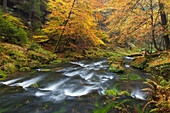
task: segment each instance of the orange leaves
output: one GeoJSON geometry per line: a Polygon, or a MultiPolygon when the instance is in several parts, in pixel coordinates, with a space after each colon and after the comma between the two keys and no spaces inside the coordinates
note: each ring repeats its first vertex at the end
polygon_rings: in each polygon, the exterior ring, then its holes
{"type": "Polygon", "coordinates": [[[76,48],[76,45],[82,45],[84,48],[87,43],[85,42],[89,42],[92,43],[87,45],[97,45],[104,44],[98,37],[97,39],[96,33],[95,35],[97,23],[95,16],[98,18],[102,18],[100,14],[95,14],[94,12],[94,8],[95,10],[97,6],[98,8],[101,4],[96,1],[98,0],[77,0],[74,2],[74,6],[72,9],[72,6],[73,0],[49,0],[48,4],[47,2],[48,8],[48,10],[52,12],[50,13],[52,14],[48,15],[49,22],[45,23],[47,24],[43,26],[44,28],[42,31],[46,33],[49,36],[54,36],[53,33],[56,36],[51,38],[56,38],[57,41],[61,33],[63,34],[63,38],[67,40],[68,42],[66,43],[72,47],[76,48]],[[70,10],[71,12],[72,13],[68,17],[70,10]],[[67,21],[67,23],[65,26],[65,21],[67,21]],[[73,40],[77,42],[73,42],[70,40],[73,40]],[[63,31],[62,29],[64,29],[64,33],[63,31]],[[77,44],[80,43],[81,41],[81,44],[77,44]]]}

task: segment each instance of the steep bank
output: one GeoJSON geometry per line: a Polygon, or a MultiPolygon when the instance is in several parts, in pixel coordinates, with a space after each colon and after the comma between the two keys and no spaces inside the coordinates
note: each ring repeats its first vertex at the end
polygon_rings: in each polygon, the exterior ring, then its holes
{"type": "Polygon", "coordinates": [[[169,77],[168,75],[170,75],[170,54],[169,56],[170,50],[167,51],[163,51],[155,53],[145,56],[138,57],[134,58],[134,60],[131,64],[131,66],[141,69],[143,69],[148,72],[151,72],[153,74],[164,76],[164,79],[165,77],[168,81],[169,77]]]}
{"type": "Polygon", "coordinates": [[[1,77],[0,79],[5,78],[5,74],[9,74],[17,72],[29,71],[32,69],[41,67],[45,66],[51,62],[58,59],[56,55],[51,53],[52,52],[47,51],[42,48],[37,44],[33,42],[29,43],[31,44],[27,44],[23,47],[14,44],[4,43],[0,43],[0,77],[1,77]]]}

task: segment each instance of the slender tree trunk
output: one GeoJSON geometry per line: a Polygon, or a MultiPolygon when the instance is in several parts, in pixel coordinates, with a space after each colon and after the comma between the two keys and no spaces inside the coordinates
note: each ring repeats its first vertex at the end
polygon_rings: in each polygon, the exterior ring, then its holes
{"type": "Polygon", "coordinates": [[[3,0],[3,9],[4,13],[7,13],[7,0],[3,0]]]}
{"type": "Polygon", "coordinates": [[[159,1],[159,7],[161,19],[161,23],[164,29],[164,33],[165,33],[163,37],[165,42],[165,48],[166,50],[170,49],[169,37],[168,33],[166,33],[168,29],[167,22],[167,20],[165,12],[163,2],[162,4],[160,0],[159,1]]]}
{"type": "Polygon", "coordinates": [[[64,27],[57,42],[53,50],[53,53],[55,53],[57,47],[62,37],[65,30],[66,24],[67,26],[68,21],[70,18],[72,11],[73,8],[76,0],[74,0],[72,4],[72,8],[71,9],[65,22],[64,23],[64,27]]]}
{"type": "Polygon", "coordinates": [[[31,26],[32,22],[32,12],[29,12],[28,23],[28,27],[31,28],[32,24],[31,26]]]}
{"type": "Polygon", "coordinates": [[[154,23],[153,18],[153,9],[152,0],[150,0],[150,5],[151,17],[150,15],[151,21],[152,31],[151,36],[152,34],[152,39],[154,46],[158,51],[159,49],[157,46],[154,33],[155,31],[154,23]]]}

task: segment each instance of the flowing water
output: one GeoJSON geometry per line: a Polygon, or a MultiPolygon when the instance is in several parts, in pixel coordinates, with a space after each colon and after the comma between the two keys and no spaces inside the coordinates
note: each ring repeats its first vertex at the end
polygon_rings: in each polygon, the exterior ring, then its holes
{"type": "Polygon", "coordinates": [[[124,74],[118,74],[108,71],[109,66],[107,64],[107,59],[105,58],[99,59],[95,59],[83,61],[73,62],[52,66],[46,67],[52,71],[40,71],[43,69],[37,69],[37,71],[33,73],[21,73],[17,75],[17,78],[9,78],[9,80],[1,81],[0,90],[0,113],[60,113],[87,113],[91,112],[96,108],[95,104],[99,99],[100,101],[103,94],[104,96],[106,89],[113,89],[116,84],[118,90],[125,90],[131,93],[131,97],[135,99],[136,98],[145,100],[146,95],[140,90],[146,86],[141,82],[149,76],[146,73],[140,70],[130,67],[131,57],[124,57],[126,63],[125,65],[126,69],[124,74]]]}

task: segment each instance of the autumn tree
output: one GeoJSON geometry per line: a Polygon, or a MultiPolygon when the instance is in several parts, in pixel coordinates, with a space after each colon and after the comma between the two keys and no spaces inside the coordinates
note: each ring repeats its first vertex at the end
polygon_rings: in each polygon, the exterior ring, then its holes
{"type": "MultiPolygon", "coordinates": [[[[113,9],[113,12],[109,18],[106,22],[107,24],[109,21],[110,25],[108,27],[110,31],[110,36],[111,36],[110,40],[112,41],[116,41],[117,43],[121,43],[134,42],[132,43],[139,42],[144,42],[154,44],[154,47],[159,50],[161,50],[161,46],[158,46],[158,44],[164,41],[161,41],[166,39],[161,37],[163,36],[162,35],[166,34],[168,30],[163,30],[163,25],[160,25],[161,21],[160,23],[161,20],[159,16],[160,9],[159,6],[159,1],[155,0],[130,0],[132,1],[126,0],[113,0],[108,4],[110,4],[109,8],[113,9]]],[[[168,43],[168,39],[166,38],[167,40],[164,42],[168,43]]],[[[167,27],[168,23],[167,22],[165,26],[167,27]]],[[[168,2],[163,2],[166,4],[168,4],[168,2]]],[[[164,21],[165,19],[166,18],[164,14],[164,21]]]]}
{"type": "MultiPolygon", "coordinates": [[[[48,15],[49,22],[47,22],[43,27],[45,28],[41,31],[44,32],[49,38],[50,39],[44,42],[49,42],[52,40],[53,45],[56,44],[56,48],[65,50],[66,48],[68,49],[72,49],[74,48],[81,51],[85,48],[87,47],[101,45],[99,44],[104,44],[102,40],[98,37],[97,36],[97,22],[95,19],[95,15],[94,10],[96,6],[98,3],[94,0],[93,1],[93,2],[89,0],[58,0],[52,1],[54,0],[49,0],[47,4],[48,8],[48,9],[51,13],[52,14],[48,15]]],[[[54,50],[55,52],[55,47],[54,50]]]]}

